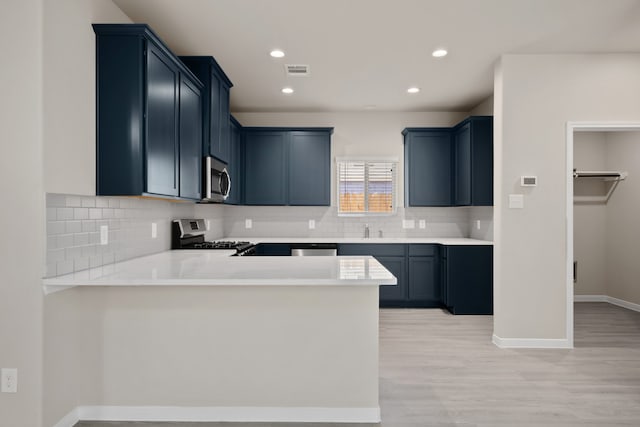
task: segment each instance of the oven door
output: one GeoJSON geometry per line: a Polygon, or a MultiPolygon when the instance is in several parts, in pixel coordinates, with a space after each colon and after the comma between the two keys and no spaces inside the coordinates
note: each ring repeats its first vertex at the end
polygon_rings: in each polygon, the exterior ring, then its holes
{"type": "Polygon", "coordinates": [[[202,202],[209,203],[223,203],[228,197],[231,186],[231,182],[227,168],[227,165],[211,157],[206,157],[204,161],[204,192],[202,202]]]}

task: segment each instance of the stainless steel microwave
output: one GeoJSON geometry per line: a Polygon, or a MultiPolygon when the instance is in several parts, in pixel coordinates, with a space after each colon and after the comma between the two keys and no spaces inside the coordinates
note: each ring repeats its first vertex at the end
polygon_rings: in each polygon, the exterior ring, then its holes
{"type": "Polygon", "coordinates": [[[205,157],[204,162],[204,183],[203,188],[204,190],[202,202],[205,203],[221,203],[228,198],[229,192],[231,188],[231,180],[227,168],[227,164],[223,163],[212,157],[205,157]]]}

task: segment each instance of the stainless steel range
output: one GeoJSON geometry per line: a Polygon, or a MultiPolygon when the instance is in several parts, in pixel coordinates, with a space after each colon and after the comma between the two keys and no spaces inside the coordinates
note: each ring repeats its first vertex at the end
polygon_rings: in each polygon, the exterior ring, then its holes
{"type": "Polygon", "coordinates": [[[243,241],[205,241],[206,228],[204,219],[179,219],[172,222],[172,249],[185,249],[198,250],[202,249],[211,250],[237,250],[233,256],[247,256],[255,254],[255,245],[249,242],[243,241]]]}

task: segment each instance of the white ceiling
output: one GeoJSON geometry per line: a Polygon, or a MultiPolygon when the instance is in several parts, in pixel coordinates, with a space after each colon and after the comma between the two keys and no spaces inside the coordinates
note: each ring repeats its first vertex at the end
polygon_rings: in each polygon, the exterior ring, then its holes
{"type": "Polygon", "coordinates": [[[178,55],[213,55],[234,83],[231,98],[232,111],[361,111],[374,104],[377,111],[467,111],[493,92],[493,66],[502,53],[640,52],[640,0],[254,0],[113,0],[135,22],[148,23],[178,55]],[[286,77],[283,64],[309,64],[311,69],[311,77],[286,77]],[[432,50],[442,45],[451,53],[445,58],[437,60],[431,57],[432,50]],[[285,50],[286,58],[272,59],[268,54],[274,47],[285,50]],[[415,85],[422,89],[418,95],[408,95],[405,89],[415,85]],[[286,85],[296,89],[293,95],[283,95],[280,91],[286,85]]]}

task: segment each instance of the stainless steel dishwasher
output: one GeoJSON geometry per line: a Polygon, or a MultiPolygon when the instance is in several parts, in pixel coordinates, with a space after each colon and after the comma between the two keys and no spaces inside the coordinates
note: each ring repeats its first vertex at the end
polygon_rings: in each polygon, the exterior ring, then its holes
{"type": "Polygon", "coordinates": [[[331,243],[301,243],[297,244],[291,244],[291,256],[337,256],[337,244],[331,243]]]}

